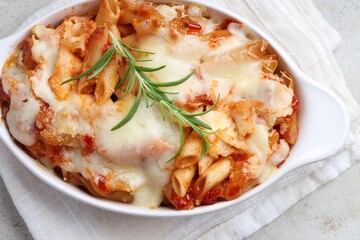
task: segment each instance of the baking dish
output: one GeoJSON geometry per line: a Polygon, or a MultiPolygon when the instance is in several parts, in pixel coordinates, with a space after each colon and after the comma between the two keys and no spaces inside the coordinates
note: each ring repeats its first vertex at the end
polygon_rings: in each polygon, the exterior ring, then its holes
{"type": "MultiPolygon", "coordinates": [[[[151,210],[94,198],[74,187],[62,181],[53,175],[31,158],[18,147],[13,142],[4,124],[1,125],[1,137],[4,142],[26,167],[45,182],[59,190],[77,199],[92,205],[109,210],[133,215],[152,216],[158,217],[163,216],[178,216],[193,215],[217,210],[240,202],[258,193],[272,184],[287,173],[296,168],[325,158],[332,155],[341,148],[345,141],[349,126],[349,121],[344,107],[340,99],[332,93],[324,89],[313,81],[305,76],[287,54],[268,36],[260,31],[252,24],[246,20],[226,10],[201,1],[191,1],[200,3],[208,8],[211,14],[217,14],[228,17],[237,19],[247,25],[263,38],[267,40],[280,57],[282,59],[281,64],[283,69],[288,69],[296,80],[296,90],[301,102],[301,109],[299,113],[299,123],[301,128],[298,140],[291,150],[291,154],[275,176],[263,184],[249,191],[239,198],[235,200],[227,202],[220,202],[210,206],[202,206],[190,211],[182,211],[178,212],[165,208],[160,208],[155,210],[151,210]]],[[[99,1],[78,1],[75,3],[70,3],[52,12],[32,23],[29,26],[0,42],[1,50],[0,65],[2,66],[5,60],[13,52],[15,48],[28,34],[32,26],[37,23],[50,24],[57,25],[65,16],[74,15],[81,15],[97,7],[99,1]]]]}

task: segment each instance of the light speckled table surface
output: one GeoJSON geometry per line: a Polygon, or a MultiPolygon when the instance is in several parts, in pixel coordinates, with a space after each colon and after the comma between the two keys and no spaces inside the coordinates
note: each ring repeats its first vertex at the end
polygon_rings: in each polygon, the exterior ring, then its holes
{"type": "MultiPolygon", "coordinates": [[[[299,202],[287,211],[280,217],[251,236],[248,240],[264,239],[360,239],[360,190],[358,186],[360,182],[360,164],[357,164],[333,181],[317,190],[299,202]]],[[[358,26],[360,19],[360,1],[356,0],[339,1],[335,0],[313,0],[323,15],[339,32],[343,39],[341,45],[335,52],[336,58],[346,78],[349,88],[359,103],[360,101],[360,84],[357,79],[360,74],[360,30],[358,26]]],[[[0,239],[32,239],[21,217],[14,206],[1,178],[0,179],[0,239]]],[[[6,37],[28,16],[35,10],[52,1],[50,0],[34,0],[30,1],[14,0],[0,0],[0,38],[6,37]]]]}

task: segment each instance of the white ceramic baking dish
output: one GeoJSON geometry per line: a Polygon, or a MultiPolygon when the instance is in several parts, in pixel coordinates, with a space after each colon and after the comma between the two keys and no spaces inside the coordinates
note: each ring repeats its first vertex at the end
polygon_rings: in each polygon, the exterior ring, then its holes
{"type": "MultiPolygon", "coordinates": [[[[282,48],[267,35],[246,19],[227,10],[200,0],[191,0],[207,7],[210,13],[237,19],[244,23],[260,36],[267,40],[282,60],[280,64],[282,69],[287,69],[296,80],[296,92],[301,102],[299,117],[300,132],[296,143],[292,148],[289,156],[286,161],[272,178],[244,194],[239,198],[231,201],[219,202],[213,205],[197,207],[193,210],[179,211],[164,207],[156,209],[147,209],[126,204],[96,198],[65,182],[48,171],[26,153],[12,141],[10,134],[4,123],[0,123],[0,137],[3,142],[25,167],[47,184],[68,195],[82,202],[107,210],[132,215],[157,217],[170,216],[184,216],[195,215],[219,210],[246,200],[269,187],[286,174],[297,168],[326,158],[336,153],[344,145],[349,129],[349,119],[343,103],[335,94],[321,86],[304,74],[282,48]]],[[[0,67],[2,67],[6,59],[15,51],[16,47],[30,32],[33,25],[40,23],[46,25],[50,24],[57,25],[67,16],[76,15],[81,15],[98,7],[100,0],[80,0],[65,5],[45,15],[14,34],[0,41],[0,67]]],[[[190,1],[177,0],[177,2],[185,3],[190,1]]]]}

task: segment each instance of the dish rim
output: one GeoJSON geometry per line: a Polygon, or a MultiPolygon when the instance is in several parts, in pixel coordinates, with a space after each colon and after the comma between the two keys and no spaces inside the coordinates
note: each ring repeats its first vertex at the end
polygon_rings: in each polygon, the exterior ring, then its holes
{"type": "MultiPolygon", "coordinates": [[[[316,159],[312,159],[288,166],[285,170],[282,166],[277,173],[270,179],[255,188],[251,189],[238,198],[230,201],[226,201],[218,202],[213,205],[203,206],[198,206],[191,210],[175,210],[170,208],[162,207],[155,209],[150,209],[134,206],[129,204],[116,202],[104,199],[98,199],[65,182],[50,172],[41,167],[37,161],[31,157],[12,141],[8,131],[2,119],[0,125],[0,138],[7,147],[26,168],[48,185],[73,198],[80,201],[96,207],[115,212],[131,215],[147,217],[171,217],[192,216],[217,211],[240,203],[254,196],[263,191],[272,185],[286,174],[298,167],[315,162],[332,155],[338,151],[344,144],[350,127],[349,120],[344,104],[337,95],[321,86],[306,76],[298,67],[294,61],[285,50],[266,33],[261,30],[249,20],[244,17],[229,10],[203,0],[193,0],[189,1],[183,0],[176,1],[184,4],[193,3],[198,3],[213,11],[241,21],[257,34],[266,40],[288,67],[292,74],[296,74],[295,78],[297,83],[308,84],[320,90],[337,102],[343,111],[345,122],[344,128],[346,132],[339,141],[337,145],[332,147],[318,155],[316,159]]],[[[19,41],[21,36],[26,36],[29,32],[32,26],[38,23],[49,22],[54,22],[54,18],[65,11],[70,11],[71,14],[78,15],[75,11],[82,11],[77,7],[82,7],[86,3],[91,3],[94,7],[101,2],[98,0],[81,0],[67,3],[62,6],[52,10],[45,15],[30,23],[21,30],[10,36],[0,41],[10,43],[14,45],[15,40],[19,41]]],[[[171,2],[164,0],[152,0],[152,2],[161,3],[171,2]]],[[[57,22],[63,21],[63,17],[57,17],[57,22]]]]}

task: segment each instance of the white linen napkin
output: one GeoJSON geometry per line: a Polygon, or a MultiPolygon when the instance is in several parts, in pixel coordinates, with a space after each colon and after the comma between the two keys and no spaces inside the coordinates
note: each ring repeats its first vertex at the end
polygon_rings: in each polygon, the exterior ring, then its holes
{"type": "MultiPolygon", "coordinates": [[[[211,0],[211,2],[227,7],[249,19],[269,34],[283,46],[293,57],[306,74],[325,86],[333,90],[345,101],[352,120],[352,131],[345,146],[340,153],[327,160],[300,168],[290,173],[271,187],[254,197],[244,202],[220,211],[193,217],[153,219],[129,216],[105,211],[74,200],[51,188],[38,179],[22,166],[4,146],[0,143],[0,173],[19,212],[24,219],[32,235],[36,239],[165,239],[240,239],[250,235],[279,216],[287,209],[308,194],[336,177],[350,166],[360,159],[360,122],[359,118],[360,108],[347,89],[343,76],[334,59],[332,52],[338,45],[341,40],[338,34],[321,16],[310,0],[274,0],[270,1],[256,0],[211,0]]],[[[30,17],[24,24],[43,14],[52,8],[69,1],[56,0],[30,17]]]]}

